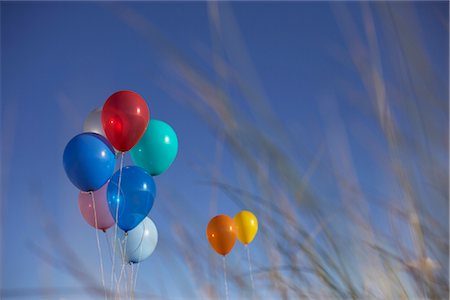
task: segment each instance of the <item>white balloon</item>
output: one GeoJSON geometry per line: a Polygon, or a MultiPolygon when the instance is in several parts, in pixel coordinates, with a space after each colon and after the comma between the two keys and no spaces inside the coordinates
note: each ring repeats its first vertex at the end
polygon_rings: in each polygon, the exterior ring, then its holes
{"type": "Polygon", "coordinates": [[[102,124],[102,108],[100,107],[90,112],[83,125],[83,131],[86,132],[91,132],[96,133],[105,137],[106,139],[106,137],[102,124]]]}
{"type": "Polygon", "coordinates": [[[122,251],[126,248],[125,257],[125,261],[129,263],[137,263],[143,261],[151,255],[155,249],[158,241],[158,234],[157,229],[153,221],[148,217],[147,217],[133,229],[128,231],[128,235],[125,239],[125,232],[120,231],[119,241],[122,251]]]}
{"type": "MultiPolygon", "coordinates": [[[[102,125],[102,108],[100,107],[90,112],[83,125],[83,132],[89,132],[96,133],[100,135],[101,135],[107,139],[107,138],[102,125]]],[[[113,147],[117,158],[118,151],[113,147]]]]}

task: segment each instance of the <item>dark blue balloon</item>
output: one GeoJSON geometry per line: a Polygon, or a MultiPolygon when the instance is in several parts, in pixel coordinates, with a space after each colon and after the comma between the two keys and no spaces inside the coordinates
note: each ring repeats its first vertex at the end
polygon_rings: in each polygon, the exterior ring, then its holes
{"type": "Polygon", "coordinates": [[[65,148],[63,156],[63,163],[65,171],[71,182],[79,189],[86,192],[91,191],[95,191],[101,188],[109,179],[113,173],[116,162],[115,151],[109,143],[103,136],[93,133],[82,133],[71,139],[65,148]]]}
{"type": "Polygon", "coordinates": [[[153,178],[149,175],[145,169],[135,166],[127,166],[122,169],[122,175],[120,185],[120,195],[118,198],[118,185],[120,170],[115,173],[108,184],[107,197],[110,211],[120,228],[126,232],[136,227],[149,213],[153,205],[156,194],[156,187],[153,178]],[[116,211],[118,217],[116,221],[116,211]]]}

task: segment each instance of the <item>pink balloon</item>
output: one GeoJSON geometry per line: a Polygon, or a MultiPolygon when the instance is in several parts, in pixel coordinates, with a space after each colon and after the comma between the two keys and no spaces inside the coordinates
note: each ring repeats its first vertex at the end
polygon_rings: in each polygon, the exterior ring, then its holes
{"type": "Polygon", "coordinates": [[[104,231],[109,228],[113,226],[115,222],[110,212],[109,207],[107,201],[107,189],[109,181],[97,191],[93,192],[93,196],[95,204],[95,208],[97,216],[97,226],[95,226],[95,219],[94,208],[91,194],[87,192],[80,191],[78,199],[79,208],[82,215],[86,222],[93,227],[104,231]]]}

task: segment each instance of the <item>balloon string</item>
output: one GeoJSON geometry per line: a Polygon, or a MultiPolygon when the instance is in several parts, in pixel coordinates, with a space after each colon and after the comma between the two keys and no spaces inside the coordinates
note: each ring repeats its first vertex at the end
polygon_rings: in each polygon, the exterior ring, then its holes
{"type": "MultiPolygon", "coordinates": [[[[108,247],[109,259],[110,257],[111,264],[113,259],[112,255],[111,244],[109,238],[109,237],[106,231],[104,231],[104,233],[108,247]]],[[[114,281],[117,282],[117,278],[114,273],[113,276],[114,274],[114,281]]]]}
{"type": "Polygon", "coordinates": [[[124,269],[125,282],[124,284],[125,288],[125,292],[126,298],[129,298],[129,270],[126,266],[125,264],[123,265],[124,269]]]}
{"type": "Polygon", "coordinates": [[[93,191],[92,193],[91,191],[90,193],[93,205],[94,216],[95,226],[96,238],[98,251],[100,263],[101,276],[103,289],[104,289],[105,299],[107,299],[107,295],[105,283],[104,272],[103,264],[102,253],[99,239],[98,228],[98,224],[96,208],[93,191]]]}
{"type": "Polygon", "coordinates": [[[245,246],[247,254],[248,261],[249,267],[250,277],[251,281],[252,293],[252,298],[254,298],[254,281],[253,277],[252,266],[250,257],[250,253],[249,246],[246,244],[245,246]]]}
{"type": "MultiPolygon", "coordinates": [[[[119,205],[120,204],[116,203],[115,223],[114,230],[114,238],[113,243],[114,241],[113,252],[112,266],[111,277],[111,294],[112,292],[114,287],[114,283],[113,281],[115,273],[115,264],[116,248],[116,244],[118,225],[118,215],[119,205]]],[[[119,199],[120,193],[120,189],[122,173],[124,154],[124,152],[121,152],[121,159],[119,171],[118,187],[117,198],[117,202],[119,199]]]]}
{"type": "Polygon", "coordinates": [[[108,246],[108,251],[109,257],[112,263],[112,258],[111,247],[108,235],[106,231],[102,231],[104,232],[104,237],[105,235],[106,242],[108,246]]]}
{"type": "Polygon", "coordinates": [[[140,265],[138,262],[136,269],[136,271],[134,277],[134,283],[132,283],[133,287],[132,285],[132,299],[134,300],[135,296],[135,291],[137,283],[138,274],[139,272],[140,265]]]}
{"type": "MultiPolygon", "coordinates": [[[[127,247],[126,248],[128,235],[129,234],[125,233],[124,244],[123,250],[122,263],[121,269],[118,281],[118,289],[120,286],[120,285],[123,273],[124,273],[125,260],[127,247]]],[[[119,293],[119,289],[118,290],[119,293]]]]}
{"type": "Polygon", "coordinates": [[[125,290],[126,298],[129,298],[129,283],[128,285],[129,279],[129,269],[127,268],[125,263],[122,264],[124,265],[122,265],[124,269],[125,282],[124,286],[125,284],[125,290]]]}
{"type": "Polygon", "coordinates": [[[134,266],[135,265],[131,264],[131,276],[130,276],[128,281],[129,291],[129,298],[130,300],[133,299],[133,292],[132,288],[134,275],[134,266]]]}
{"type": "MultiPolygon", "coordinates": [[[[118,238],[118,245],[120,253],[121,259],[122,260],[124,253],[123,254],[124,250],[123,244],[125,239],[121,241],[118,238]]],[[[117,278],[117,276],[115,278],[117,279],[115,280],[116,286],[116,298],[117,296],[120,300],[120,283],[117,278]]]]}
{"type": "MultiPolygon", "coordinates": [[[[136,288],[138,275],[140,264],[139,262],[137,265],[136,272],[134,280],[133,288],[132,293],[132,299],[134,299],[135,290],[136,288]]],[[[142,244],[139,248],[139,257],[138,255],[139,260],[141,259],[142,251],[142,244]]],[[[142,241],[142,239],[140,243],[141,245],[142,241]]],[[[144,225],[145,227],[145,224],[144,225]]],[[[143,240],[143,237],[142,238],[143,240]]]]}
{"type": "Polygon", "coordinates": [[[226,300],[228,300],[228,285],[227,278],[226,263],[225,256],[223,256],[223,260],[224,276],[225,292],[226,300]]]}

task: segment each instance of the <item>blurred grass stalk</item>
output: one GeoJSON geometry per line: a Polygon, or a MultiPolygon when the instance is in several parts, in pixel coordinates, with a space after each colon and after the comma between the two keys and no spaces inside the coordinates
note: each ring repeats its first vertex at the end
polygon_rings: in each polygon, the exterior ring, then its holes
{"type": "MultiPolygon", "coordinates": [[[[168,56],[172,73],[176,73],[178,81],[172,84],[162,83],[167,93],[191,107],[217,135],[221,136],[234,157],[236,174],[242,184],[235,186],[228,184],[226,178],[211,178],[211,183],[220,189],[241,207],[255,211],[261,220],[261,236],[267,261],[257,264],[258,292],[265,292],[264,284],[281,299],[292,297],[362,299],[372,298],[391,299],[421,298],[448,299],[448,217],[439,216],[439,210],[448,210],[448,130],[443,126],[448,119],[448,95],[438,93],[445,89],[446,82],[437,76],[425,47],[414,4],[385,2],[352,4],[359,5],[365,27],[359,28],[346,3],[331,4],[342,33],[348,43],[343,51],[348,51],[353,65],[364,87],[363,91],[350,88],[341,92],[350,99],[356,95],[368,100],[356,106],[369,119],[376,120],[383,136],[381,141],[360,134],[358,142],[372,144],[383,152],[372,154],[382,170],[394,178],[393,185],[398,192],[385,191],[386,199],[378,201],[363,191],[351,152],[350,135],[355,136],[339,112],[339,105],[334,96],[326,95],[319,101],[325,127],[325,139],[319,149],[311,149],[307,139],[298,141],[296,135],[274,113],[255,72],[233,15],[226,5],[209,2],[208,7],[213,45],[212,52],[200,53],[216,77],[211,76],[182,55],[183,51],[164,40],[156,40],[168,56]],[[333,172],[339,193],[333,201],[342,205],[330,205],[330,201],[324,200],[317,189],[319,184],[309,181],[315,172],[333,172]],[[387,231],[380,221],[374,223],[371,211],[375,207],[381,210],[382,218],[391,221],[387,231]],[[250,113],[241,112],[242,103],[233,100],[230,91],[244,101],[250,113]],[[331,161],[331,170],[319,165],[326,160],[331,161]],[[388,67],[393,76],[384,78],[388,67]],[[303,160],[311,163],[302,169],[303,160]]],[[[249,288],[241,273],[230,275],[238,288],[249,288]]],[[[151,25],[143,20],[138,30],[148,34],[151,25]]],[[[206,271],[198,277],[208,278],[206,271]]],[[[198,252],[195,247],[185,251],[198,252]]],[[[201,267],[192,272],[201,273],[201,267]]]]}

